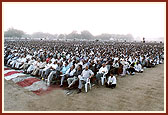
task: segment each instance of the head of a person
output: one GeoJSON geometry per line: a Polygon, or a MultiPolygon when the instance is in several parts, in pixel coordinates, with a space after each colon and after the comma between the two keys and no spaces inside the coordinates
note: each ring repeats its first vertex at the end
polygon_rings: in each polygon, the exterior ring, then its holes
{"type": "Polygon", "coordinates": [[[59,64],[60,68],[63,64],[63,63],[62,60],[59,64]]]}
{"type": "Polygon", "coordinates": [[[98,61],[98,64],[101,64],[101,61],[98,61]]]}
{"type": "Polygon", "coordinates": [[[138,66],[139,62],[138,60],[136,64],[137,64],[138,66]]]}
{"type": "Polygon", "coordinates": [[[82,69],[82,65],[78,65],[78,68],[76,69],[81,70],[82,69]]]}
{"type": "Polygon", "coordinates": [[[38,58],[37,61],[40,62],[40,58],[38,58]]]}
{"type": "Polygon", "coordinates": [[[49,64],[53,63],[51,62],[53,61],[49,61],[49,64]]]}
{"type": "Polygon", "coordinates": [[[54,64],[57,64],[57,61],[54,61],[54,64]]]}
{"type": "Polygon", "coordinates": [[[86,65],[85,70],[88,70],[89,69],[89,65],[86,65]]]}
{"type": "Polygon", "coordinates": [[[76,61],[73,61],[73,65],[77,64],[76,63],[76,61]]]}
{"type": "Polygon", "coordinates": [[[103,63],[102,66],[105,67],[106,65],[106,63],[103,63]]]}
{"type": "Polygon", "coordinates": [[[63,58],[63,61],[66,61],[66,58],[63,58]]]}
{"type": "Polygon", "coordinates": [[[70,57],[68,60],[68,62],[71,62],[72,61],[70,57]]]}
{"type": "Polygon", "coordinates": [[[35,57],[31,57],[31,60],[35,59],[33,58],[35,57]]]}
{"type": "Polygon", "coordinates": [[[79,63],[79,60],[74,61],[77,63],[79,63]]]}
{"type": "Polygon", "coordinates": [[[66,60],[65,64],[65,68],[68,64],[68,63],[66,60]]]}
{"type": "Polygon", "coordinates": [[[70,68],[72,71],[75,67],[75,65],[72,65],[70,68]]]}
{"type": "Polygon", "coordinates": [[[45,60],[43,57],[42,62],[46,62],[46,58],[45,60]]]}

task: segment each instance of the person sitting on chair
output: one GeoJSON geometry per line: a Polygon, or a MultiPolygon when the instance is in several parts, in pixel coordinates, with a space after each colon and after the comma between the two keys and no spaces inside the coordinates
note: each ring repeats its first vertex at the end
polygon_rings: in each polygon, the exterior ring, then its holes
{"type": "Polygon", "coordinates": [[[77,93],[81,93],[81,90],[83,86],[83,84],[85,84],[87,80],[87,78],[90,78],[94,76],[94,73],[89,69],[89,65],[86,65],[85,69],[83,70],[81,75],[78,76],[79,80],[79,82],[78,89],[79,89],[77,93]]]}
{"type": "Polygon", "coordinates": [[[71,78],[72,78],[76,70],[75,67],[75,65],[73,65],[66,71],[65,75],[62,76],[61,81],[62,86],[63,84],[64,79],[68,80],[66,79],[71,78]]]}
{"type": "Polygon", "coordinates": [[[69,68],[68,63],[66,60],[65,64],[62,69],[60,73],[61,78],[61,82],[60,87],[63,87],[63,83],[66,73],[66,72],[69,68]]]}
{"type": "Polygon", "coordinates": [[[102,66],[97,73],[96,77],[98,85],[99,84],[100,84],[101,77],[103,77],[103,75],[108,73],[108,70],[105,62],[104,64],[103,62],[102,66]]]}
{"type": "Polygon", "coordinates": [[[74,83],[78,80],[78,76],[81,75],[82,71],[82,65],[78,65],[77,69],[74,74],[74,77],[70,78],[67,79],[68,84],[68,88],[70,88],[73,84],[74,86],[74,83]]]}

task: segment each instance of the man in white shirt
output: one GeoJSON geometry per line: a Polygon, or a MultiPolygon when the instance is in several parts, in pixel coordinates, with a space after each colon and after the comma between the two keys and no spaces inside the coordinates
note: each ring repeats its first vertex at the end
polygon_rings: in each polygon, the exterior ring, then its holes
{"type": "Polygon", "coordinates": [[[135,71],[138,72],[142,73],[143,71],[142,66],[138,61],[134,66],[135,71]]]}
{"type": "Polygon", "coordinates": [[[103,77],[103,75],[108,73],[108,70],[106,64],[107,63],[103,63],[101,68],[99,70],[96,75],[97,83],[100,84],[101,77],[103,77]]]}
{"type": "Polygon", "coordinates": [[[51,60],[53,64],[56,60],[54,57],[53,57],[51,60]]]}
{"type": "Polygon", "coordinates": [[[115,76],[111,73],[109,77],[107,82],[105,83],[106,87],[111,88],[112,88],[112,89],[116,87],[117,81],[115,76]]]}
{"type": "Polygon", "coordinates": [[[18,70],[19,68],[19,67],[25,63],[26,63],[27,60],[25,55],[23,56],[22,56],[21,60],[18,62],[16,62],[15,66],[18,70]]]}
{"type": "Polygon", "coordinates": [[[26,58],[27,60],[28,58],[31,59],[32,57],[32,55],[28,54],[27,53],[26,58]]]}
{"type": "Polygon", "coordinates": [[[56,77],[54,78],[58,78],[61,70],[61,63],[57,62],[58,67],[57,65],[56,69],[53,69],[48,76],[47,80],[47,84],[49,87],[51,83],[54,76],[55,74],[56,77]]]}
{"type": "Polygon", "coordinates": [[[46,64],[44,69],[42,70],[41,74],[42,80],[44,80],[46,76],[47,72],[48,74],[48,68],[49,70],[52,66],[52,61],[49,61],[48,64],[46,64]]]}
{"type": "Polygon", "coordinates": [[[82,71],[82,65],[80,65],[76,68],[78,69],[74,68],[76,69],[75,74],[74,72],[73,77],[67,79],[68,84],[68,88],[69,88],[78,80],[78,76],[81,75],[82,71]]]}
{"type": "Polygon", "coordinates": [[[94,76],[94,74],[89,68],[88,70],[89,66],[90,65],[86,65],[85,69],[83,70],[81,75],[79,75],[79,82],[78,89],[79,89],[77,93],[81,93],[81,89],[82,89],[84,83],[85,85],[87,78],[90,78],[94,76]]]}
{"type": "Polygon", "coordinates": [[[33,62],[32,65],[29,66],[27,70],[27,73],[30,73],[39,65],[40,59],[35,59],[37,60],[33,62]]]}
{"type": "Polygon", "coordinates": [[[33,64],[35,60],[34,61],[34,57],[30,58],[32,59],[28,58],[27,61],[28,59],[28,63],[24,63],[20,68],[21,69],[25,70],[23,71],[25,72],[29,66],[33,64]]]}
{"type": "Polygon", "coordinates": [[[61,83],[60,87],[61,87],[63,86],[63,82],[65,78],[73,77],[74,74],[76,70],[75,67],[75,65],[72,65],[65,73],[61,78],[61,83]]]}
{"type": "Polygon", "coordinates": [[[76,70],[75,71],[75,66],[73,65],[72,64],[71,68],[68,69],[65,74],[69,77],[72,77],[76,70]]]}
{"type": "Polygon", "coordinates": [[[125,76],[128,68],[129,64],[127,61],[126,62],[124,58],[123,65],[123,71],[121,75],[121,76],[125,76]]]}
{"type": "Polygon", "coordinates": [[[53,61],[49,62],[50,63],[51,63],[49,68],[47,70],[46,68],[45,75],[46,76],[48,76],[51,71],[56,70],[56,69],[58,66],[57,62],[56,60],[53,64],[52,62],[53,61]]]}
{"type": "Polygon", "coordinates": [[[30,74],[35,75],[36,75],[40,69],[40,68],[44,68],[45,67],[44,63],[39,60],[38,62],[39,64],[38,63],[36,68],[34,68],[34,69],[32,73],[30,74]]]}
{"type": "Polygon", "coordinates": [[[18,57],[15,61],[14,59],[10,64],[13,66],[10,67],[14,68],[16,63],[20,62],[21,60],[21,56],[20,54],[19,59],[18,57]]]}

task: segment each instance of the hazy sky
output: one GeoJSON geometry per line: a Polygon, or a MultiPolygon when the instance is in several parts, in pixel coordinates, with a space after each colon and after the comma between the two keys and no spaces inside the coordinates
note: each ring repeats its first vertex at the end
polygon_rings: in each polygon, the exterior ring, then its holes
{"type": "Polygon", "coordinates": [[[58,34],[62,33],[64,34],[68,34],[75,30],[79,32],[83,30],[87,30],[91,32],[94,36],[102,33],[119,34],[132,34],[135,38],[138,37],[154,38],[159,37],[164,37],[165,33],[165,3],[106,3],[65,3],[67,4],[61,3],[3,3],[3,23],[4,31],[11,27],[22,30],[30,35],[34,32],[47,32],[53,34],[58,34]]]}

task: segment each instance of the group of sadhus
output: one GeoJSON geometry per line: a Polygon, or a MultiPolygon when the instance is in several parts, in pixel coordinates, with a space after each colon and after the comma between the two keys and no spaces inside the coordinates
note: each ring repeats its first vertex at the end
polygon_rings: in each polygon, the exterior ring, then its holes
{"type": "Polygon", "coordinates": [[[60,81],[59,85],[62,87],[66,84],[68,89],[70,89],[76,84],[78,84],[78,93],[80,93],[83,86],[90,78],[92,84],[100,85],[102,81],[102,77],[106,78],[105,86],[111,88],[115,88],[117,83],[116,76],[120,76],[133,75],[138,72],[138,73],[142,73],[145,68],[150,68],[155,66],[164,62],[164,43],[138,43],[134,42],[130,43],[126,42],[118,42],[86,41],[40,41],[5,41],[4,46],[4,64],[14,69],[20,69],[24,71],[24,73],[30,74],[39,78],[45,81],[49,87],[54,81],[60,81]]]}

